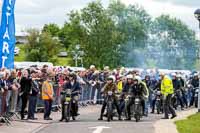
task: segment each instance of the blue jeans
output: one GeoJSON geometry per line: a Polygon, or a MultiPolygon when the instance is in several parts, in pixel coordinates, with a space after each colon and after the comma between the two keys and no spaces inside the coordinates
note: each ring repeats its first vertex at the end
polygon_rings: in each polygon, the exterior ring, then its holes
{"type": "Polygon", "coordinates": [[[47,118],[49,118],[51,113],[52,107],[52,100],[44,100],[45,109],[44,114],[44,119],[47,118]]]}
{"type": "Polygon", "coordinates": [[[37,96],[29,96],[29,101],[28,114],[28,118],[36,118],[34,116],[37,102],[37,96]]]}

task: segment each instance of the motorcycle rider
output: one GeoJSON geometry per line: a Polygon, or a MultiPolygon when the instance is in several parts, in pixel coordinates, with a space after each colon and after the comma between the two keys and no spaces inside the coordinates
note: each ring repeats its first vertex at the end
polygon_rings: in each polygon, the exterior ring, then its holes
{"type": "MultiPolygon", "coordinates": [[[[62,94],[61,97],[61,102],[62,108],[61,113],[62,111],[61,116],[60,122],[61,120],[62,122],[65,118],[65,109],[64,105],[65,101],[65,98],[62,94]]],[[[71,87],[69,78],[67,75],[65,78],[64,85],[62,86],[62,90],[63,89],[61,93],[67,91],[65,90],[71,87]]]]}
{"type": "Polygon", "coordinates": [[[180,79],[180,75],[178,74],[177,76],[176,73],[172,73],[172,78],[173,86],[175,93],[175,94],[177,98],[176,100],[176,98],[174,99],[173,100],[173,106],[175,107],[175,110],[177,105],[174,105],[176,103],[174,102],[179,102],[181,106],[182,111],[184,107],[182,96],[182,90],[181,90],[183,86],[182,87],[182,83],[180,79]]]}
{"type": "Polygon", "coordinates": [[[115,83],[115,76],[112,75],[107,78],[107,82],[103,88],[102,88],[101,92],[102,92],[104,96],[104,100],[101,111],[100,118],[97,120],[103,120],[103,115],[107,104],[106,99],[108,92],[108,91],[112,91],[113,93],[113,101],[114,99],[113,103],[116,107],[119,117],[119,118],[117,119],[122,120],[121,117],[121,113],[119,108],[117,99],[116,95],[115,95],[117,91],[117,87],[115,83]]]}
{"type": "Polygon", "coordinates": [[[132,77],[134,76],[130,74],[126,76],[126,82],[123,88],[122,93],[120,97],[122,100],[120,100],[124,102],[120,102],[121,104],[120,105],[120,109],[121,111],[125,110],[125,103],[124,98],[125,100],[125,95],[129,93],[129,91],[133,90],[132,89],[134,80],[133,80],[134,78],[132,77]]]}
{"type": "Polygon", "coordinates": [[[187,93],[185,89],[185,81],[182,76],[183,75],[179,74],[177,76],[179,83],[180,81],[182,95],[183,104],[184,104],[187,109],[188,106],[188,102],[186,97],[186,93],[187,93]]]}
{"type": "MultiPolygon", "coordinates": [[[[194,77],[192,79],[191,84],[193,88],[198,88],[199,86],[199,80],[198,73],[194,73],[194,77]]],[[[195,91],[194,89],[192,92],[192,97],[190,103],[190,107],[193,106],[194,103],[195,91]]]]}
{"type": "Polygon", "coordinates": [[[149,115],[148,114],[148,108],[149,104],[152,109],[152,96],[153,90],[151,88],[151,84],[150,75],[148,74],[144,77],[146,78],[142,81],[145,83],[149,93],[149,95],[148,99],[145,100],[145,116],[149,115]]]}
{"type": "MultiPolygon", "coordinates": [[[[79,82],[77,81],[77,77],[75,73],[70,73],[69,76],[69,81],[66,81],[66,82],[63,87],[63,90],[70,89],[71,89],[72,95],[72,99],[75,100],[75,103],[72,102],[72,108],[73,112],[72,117],[74,120],[74,116],[78,116],[79,115],[78,110],[78,104],[79,96],[81,89],[79,82]]],[[[63,121],[64,119],[64,113],[63,111],[65,110],[61,109],[63,110],[62,113],[62,117],[60,121],[63,121]]],[[[68,78],[65,79],[68,80],[68,78]]],[[[63,102],[62,103],[63,105],[63,102]]]]}
{"type": "Polygon", "coordinates": [[[145,112],[145,99],[148,98],[149,93],[147,88],[144,82],[142,82],[140,77],[139,76],[135,76],[133,80],[133,84],[129,91],[129,92],[132,96],[132,98],[127,105],[127,109],[128,117],[126,120],[131,120],[131,107],[134,103],[135,96],[138,96],[139,95],[141,99],[142,103],[143,111],[143,115],[145,112]]]}
{"type": "Polygon", "coordinates": [[[164,105],[164,118],[161,119],[169,119],[169,111],[172,115],[171,119],[175,118],[177,116],[175,112],[175,111],[171,105],[171,98],[173,93],[174,93],[172,80],[166,75],[162,73],[160,75],[162,80],[161,85],[161,94],[163,95],[164,105]]]}
{"type": "MultiPolygon", "coordinates": [[[[161,78],[159,78],[157,83],[154,89],[154,91],[161,91],[161,78]]],[[[156,101],[156,95],[152,102],[152,112],[150,113],[154,113],[156,101]]],[[[161,100],[161,105],[162,103],[162,98],[161,100]]]]}

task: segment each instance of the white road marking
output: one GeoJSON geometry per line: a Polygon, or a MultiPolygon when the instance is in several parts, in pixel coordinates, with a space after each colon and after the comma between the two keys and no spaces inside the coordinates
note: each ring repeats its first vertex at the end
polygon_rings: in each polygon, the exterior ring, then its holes
{"type": "Polygon", "coordinates": [[[89,127],[89,129],[97,129],[92,132],[94,133],[100,133],[104,130],[102,129],[109,129],[111,127],[100,126],[96,126],[98,127],[89,127]]]}

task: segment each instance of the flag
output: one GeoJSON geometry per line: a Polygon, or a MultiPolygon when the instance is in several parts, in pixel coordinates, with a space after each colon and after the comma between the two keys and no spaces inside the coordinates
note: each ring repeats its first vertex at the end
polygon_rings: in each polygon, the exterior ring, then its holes
{"type": "Polygon", "coordinates": [[[3,0],[0,0],[0,25],[1,27],[1,22],[2,12],[3,0]]]}
{"type": "Polygon", "coordinates": [[[15,23],[14,12],[15,0],[0,0],[0,8],[1,13],[0,30],[0,67],[2,68],[13,69],[14,67],[14,52],[16,39],[15,38],[15,23]]]}

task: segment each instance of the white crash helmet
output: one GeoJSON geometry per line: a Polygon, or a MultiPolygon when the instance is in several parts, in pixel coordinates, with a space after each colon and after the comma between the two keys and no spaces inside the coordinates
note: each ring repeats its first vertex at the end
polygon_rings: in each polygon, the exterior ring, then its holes
{"type": "Polygon", "coordinates": [[[176,76],[176,73],[172,73],[171,76],[176,76]]]}
{"type": "Polygon", "coordinates": [[[177,74],[177,78],[181,78],[182,77],[181,74],[177,74]]]}
{"type": "Polygon", "coordinates": [[[112,79],[114,83],[116,80],[115,76],[114,75],[110,75],[108,78],[109,79],[107,80],[112,79]]]}
{"type": "Polygon", "coordinates": [[[135,76],[134,80],[142,81],[141,80],[143,79],[139,76],[135,76]]]}
{"type": "Polygon", "coordinates": [[[130,74],[125,77],[128,79],[133,79],[133,75],[130,74]]]}
{"type": "Polygon", "coordinates": [[[198,74],[198,73],[194,73],[194,77],[199,75],[198,74]]]}

